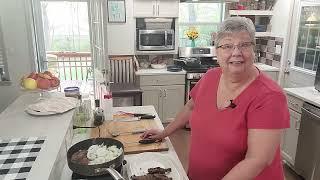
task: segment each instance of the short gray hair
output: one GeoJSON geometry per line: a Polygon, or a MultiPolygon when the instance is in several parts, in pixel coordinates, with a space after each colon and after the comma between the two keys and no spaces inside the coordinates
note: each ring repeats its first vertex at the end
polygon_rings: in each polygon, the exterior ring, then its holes
{"type": "Polygon", "coordinates": [[[224,20],[220,25],[217,32],[215,39],[215,45],[217,49],[217,47],[221,40],[222,39],[229,34],[236,32],[247,31],[253,43],[255,43],[255,27],[253,23],[250,19],[245,17],[241,17],[237,16],[238,17],[230,17],[224,20]]]}

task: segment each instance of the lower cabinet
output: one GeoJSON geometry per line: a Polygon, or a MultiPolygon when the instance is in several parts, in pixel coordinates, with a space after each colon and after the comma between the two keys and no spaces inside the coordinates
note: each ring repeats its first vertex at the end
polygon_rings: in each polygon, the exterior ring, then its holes
{"type": "Polygon", "coordinates": [[[281,147],[281,153],[283,158],[289,166],[293,167],[294,169],[296,153],[298,141],[299,131],[301,119],[301,108],[304,102],[304,101],[293,96],[289,95],[287,95],[288,104],[290,115],[290,128],[286,129],[284,132],[281,147]]]}
{"type": "Polygon", "coordinates": [[[299,129],[301,117],[301,114],[291,109],[289,109],[290,115],[290,128],[286,129],[284,133],[282,147],[282,155],[284,159],[287,163],[293,167],[294,165],[296,153],[297,146],[299,133],[299,129]]]}
{"type": "Polygon", "coordinates": [[[169,122],[171,118],[174,118],[179,111],[184,105],[184,90],[185,86],[183,85],[172,85],[168,86],[145,86],[140,88],[143,90],[142,99],[142,104],[145,105],[154,105],[155,108],[162,122],[169,122]]]}
{"type": "Polygon", "coordinates": [[[171,75],[166,74],[162,75],[138,75],[137,82],[142,90],[143,91],[142,96],[142,105],[153,105],[155,108],[162,122],[170,122],[182,108],[184,106],[185,86],[185,74],[171,75]]]}

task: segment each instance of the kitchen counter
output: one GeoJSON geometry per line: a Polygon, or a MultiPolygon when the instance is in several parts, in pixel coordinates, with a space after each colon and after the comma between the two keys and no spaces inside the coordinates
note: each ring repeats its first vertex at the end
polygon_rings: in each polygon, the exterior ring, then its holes
{"type": "Polygon", "coordinates": [[[306,102],[310,103],[316,106],[320,107],[320,92],[316,90],[314,86],[310,87],[306,87],[292,88],[284,88],[284,91],[289,94],[296,97],[301,99],[306,102]]]}
{"type": "Polygon", "coordinates": [[[141,69],[137,71],[136,72],[135,74],[139,76],[142,75],[164,75],[173,74],[171,75],[180,74],[186,74],[186,71],[184,70],[177,72],[173,72],[167,71],[167,69],[165,68],[163,69],[141,69]]]}
{"type": "Polygon", "coordinates": [[[261,63],[255,63],[255,66],[260,70],[266,72],[279,72],[280,70],[279,68],[268,65],[261,63]]]}
{"type": "MultiPolygon", "coordinates": [[[[163,129],[164,128],[154,107],[155,106],[132,106],[128,107],[114,107],[113,110],[114,113],[120,111],[129,112],[140,113],[155,114],[156,116],[155,120],[157,125],[159,129],[163,129]]],[[[175,163],[178,170],[183,179],[180,180],[188,180],[188,178],[186,172],[185,172],[181,163],[169,138],[168,137],[165,139],[170,150],[166,151],[162,151],[161,153],[168,156],[172,158],[175,163]]],[[[72,172],[68,167],[66,164],[65,166],[60,179],[71,179],[72,172]]],[[[129,155],[125,155],[125,159],[128,158],[135,156],[135,154],[131,154],[129,155]]],[[[82,139],[74,139],[73,143],[77,142],[82,139]]]]}
{"type": "Polygon", "coordinates": [[[28,179],[35,180],[45,180],[49,179],[55,180],[59,179],[56,172],[61,171],[64,165],[58,158],[64,155],[60,153],[66,152],[65,139],[71,133],[67,133],[72,121],[73,110],[62,114],[51,116],[32,116],[24,112],[25,108],[30,104],[35,103],[39,97],[39,93],[25,93],[19,97],[0,114],[0,137],[4,139],[45,136],[45,141],[28,175],[28,179]]]}

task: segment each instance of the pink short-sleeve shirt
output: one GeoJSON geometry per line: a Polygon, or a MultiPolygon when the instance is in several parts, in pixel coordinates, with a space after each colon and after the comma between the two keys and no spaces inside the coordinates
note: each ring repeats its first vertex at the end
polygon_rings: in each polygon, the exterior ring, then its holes
{"type": "MultiPolygon", "coordinates": [[[[191,91],[190,95],[194,102],[194,108],[190,119],[191,131],[191,142],[189,158],[189,168],[188,175],[191,180],[220,180],[236,165],[245,158],[247,147],[247,141],[248,129],[282,129],[290,127],[290,118],[287,105],[286,97],[279,86],[262,72],[258,76],[233,102],[237,106],[234,108],[228,108],[221,110],[217,110],[216,99],[217,89],[221,73],[221,68],[216,68],[208,71],[191,91]]],[[[264,169],[254,180],[284,180],[280,152],[280,148],[278,148],[272,164],[264,169]]]]}

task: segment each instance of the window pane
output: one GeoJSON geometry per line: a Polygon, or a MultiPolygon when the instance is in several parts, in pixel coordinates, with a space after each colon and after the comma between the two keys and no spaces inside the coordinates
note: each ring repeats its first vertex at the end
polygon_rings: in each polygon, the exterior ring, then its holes
{"type": "Polygon", "coordinates": [[[317,71],[317,69],[320,57],[320,51],[316,51],[316,55],[315,62],[313,67],[313,71],[317,71]]]}
{"type": "Polygon", "coordinates": [[[303,65],[305,53],[305,48],[298,48],[296,54],[295,62],[295,66],[297,66],[303,68],[303,65]]]}
{"type": "Polygon", "coordinates": [[[180,3],[179,16],[179,21],[184,23],[193,22],[201,23],[202,22],[219,23],[221,19],[221,11],[223,4],[221,3],[180,3]]]}
{"type": "Polygon", "coordinates": [[[313,66],[313,64],[315,57],[315,51],[313,50],[307,50],[305,60],[304,68],[311,70],[312,70],[313,66]]]}
{"type": "Polygon", "coordinates": [[[195,27],[199,33],[199,36],[195,41],[197,47],[206,46],[210,46],[211,44],[212,37],[212,33],[217,31],[217,25],[180,25],[179,28],[179,38],[180,46],[183,47],[187,47],[191,45],[191,40],[188,39],[186,35],[187,30],[192,27],[195,27]]]}

